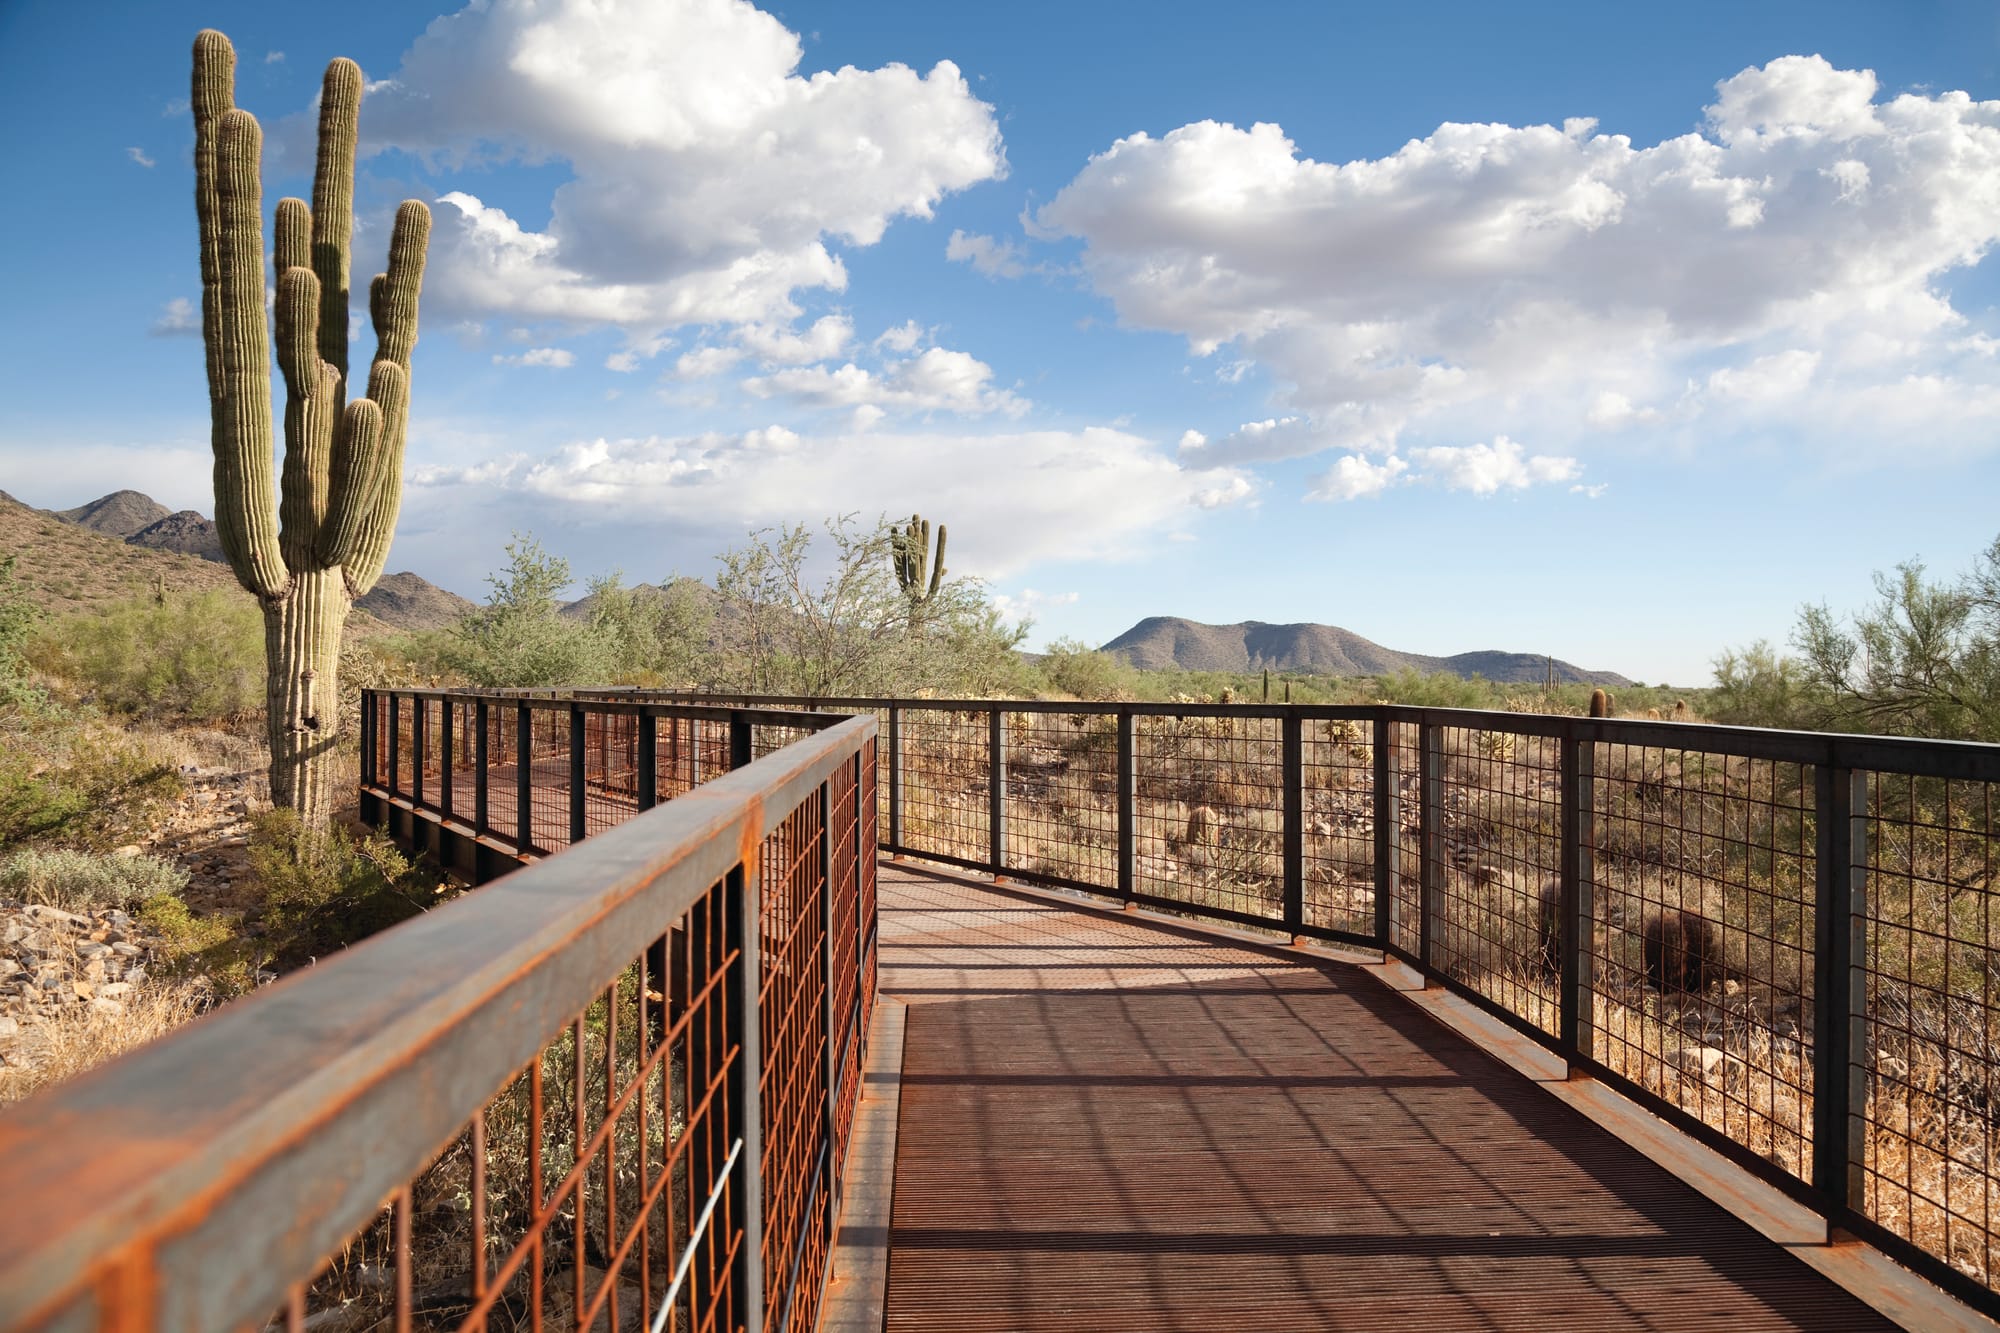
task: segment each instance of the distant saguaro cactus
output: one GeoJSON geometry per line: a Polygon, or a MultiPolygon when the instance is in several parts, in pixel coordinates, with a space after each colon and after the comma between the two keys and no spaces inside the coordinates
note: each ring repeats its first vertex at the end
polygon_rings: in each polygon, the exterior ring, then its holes
{"type": "Polygon", "coordinates": [[[933,556],[930,541],[931,523],[914,513],[909,527],[892,529],[891,553],[898,583],[911,604],[914,617],[938,593],[945,570],[946,526],[938,525],[936,548],[933,556]]]}
{"type": "Polygon", "coordinates": [[[285,382],[284,459],[275,487],[270,348],[267,340],[258,122],[233,103],[235,52],[225,35],[206,29],[194,41],[192,103],[196,131],[195,172],[218,536],[231,569],[264,608],[271,798],[318,826],[333,812],[331,759],[339,727],[339,642],[353,600],[373,587],[383,569],[399,509],[410,365],[431,214],[420,201],[404,201],[395,217],[386,272],[370,283],[369,305],[378,342],[365,396],[348,401],[348,297],[353,185],[361,70],[346,58],[330,62],[323,81],[312,205],[290,197],[277,204],[274,227],[276,356],[285,382]]]}

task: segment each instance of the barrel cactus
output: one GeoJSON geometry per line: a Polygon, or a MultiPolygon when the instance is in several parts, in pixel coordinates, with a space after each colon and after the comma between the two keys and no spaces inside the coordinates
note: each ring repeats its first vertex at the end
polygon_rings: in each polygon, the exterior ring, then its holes
{"type": "Polygon", "coordinates": [[[364,397],[348,398],[348,295],[354,165],[362,74],[355,62],[336,58],[324,74],[312,202],[284,198],[274,211],[275,351],[286,389],[283,468],[277,471],[266,313],[260,172],[261,131],[255,118],[233,104],[235,52],[221,32],[203,31],[194,44],[192,96],[204,338],[210,396],[217,534],[235,577],[261,602],[266,626],[268,728],[272,800],[324,825],[333,811],[332,764],[339,723],[338,667],[342,632],[353,601],[371,588],[382,573],[399,508],[411,357],[430,221],[425,205],[405,200],[396,214],[386,273],[374,277],[368,297],[377,343],[364,397]]]}

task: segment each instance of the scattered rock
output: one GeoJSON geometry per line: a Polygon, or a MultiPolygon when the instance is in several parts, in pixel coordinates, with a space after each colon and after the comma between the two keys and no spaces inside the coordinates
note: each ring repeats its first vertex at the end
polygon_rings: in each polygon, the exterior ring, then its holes
{"type": "Polygon", "coordinates": [[[20,1023],[16,1018],[9,1016],[0,1016],[0,1045],[10,1045],[17,1039],[21,1031],[20,1023]]]}
{"type": "Polygon", "coordinates": [[[1722,1049],[1711,1046],[1690,1046],[1670,1051],[1666,1057],[1668,1062],[1687,1075],[1705,1077],[1726,1071],[1733,1066],[1740,1066],[1742,1062],[1722,1049]]]}

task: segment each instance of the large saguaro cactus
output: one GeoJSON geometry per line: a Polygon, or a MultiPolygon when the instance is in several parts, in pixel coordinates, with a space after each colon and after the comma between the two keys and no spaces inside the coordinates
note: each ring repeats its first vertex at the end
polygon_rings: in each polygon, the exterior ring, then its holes
{"type": "Polygon", "coordinates": [[[230,567],[265,611],[271,798],[313,824],[325,824],[333,810],[331,756],[337,739],[339,642],[353,599],[368,592],[382,572],[398,514],[410,371],[430,215],[421,201],[404,201],[395,217],[387,273],[374,277],[368,297],[378,344],[364,396],[348,401],[348,295],[353,183],[361,73],[352,60],[335,59],[324,76],[312,204],[287,197],[276,206],[274,229],[276,355],[286,388],[283,466],[275,485],[270,346],[267,341],[258,122],[233,104],[235,52],[221,32],[203,31],[194,44],[192,106],[196,131],[196,188],[218,533],[230,567]]]}

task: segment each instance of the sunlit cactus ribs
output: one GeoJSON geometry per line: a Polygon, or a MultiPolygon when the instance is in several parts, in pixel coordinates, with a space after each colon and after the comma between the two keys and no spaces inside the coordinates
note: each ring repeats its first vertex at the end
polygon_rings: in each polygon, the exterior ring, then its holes
{"type": "Polygon", "coordinates": [[[892,538],[892,557],[898,582],[913,608],[919,610],[938,593],[945,570],[946,527],[938,525],[936,549],[933,556],[930,540],[931,523],[914,513],[907,528],[894,528],[892,538]]]}
{"type": "Polygon", "coordinates": [[[192,88],[204,338],[211,405],[217,530],[229,565],[265,610],[271,798],[316,825],[330,819],[333,802],[331,763],[339,721],[338,669],[341,636],[353,599],[366,593],[381,575],[399,510],[410,366],[431,214],[422,202],[404,201],[396,214],[386,272],[372,279],[368,301],[378,344],[363,397],[349,399],[348,305],[353,183],[362,71],[346,58],[330,62],[323,82],[312,202],[285,198],[274,213],[275,352],[285,385],[283,465],[276,478],[270,345],[267,341],[260,166],[261,131],[255,118],[233,104],[235,54],[227,38],[211,29],[195,39],[192,88]]]}

